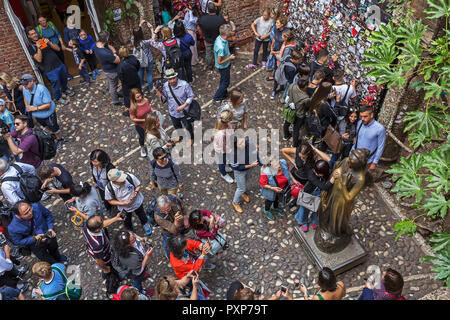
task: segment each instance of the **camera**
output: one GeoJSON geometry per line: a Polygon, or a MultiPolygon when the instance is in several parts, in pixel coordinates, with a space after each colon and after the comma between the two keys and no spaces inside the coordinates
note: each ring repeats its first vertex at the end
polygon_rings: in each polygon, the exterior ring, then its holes
{"type": "Polygon", "coordinates": [[[49,230],[45,232],[43,236],[43,238],[50,239],[52,238],[52,235],[51,230],[50,232],[49,230]]]}
{"type": "Polygon", "coordinates": [[[127,213],[124,209],[122,212],[121,210],[120,216],[122,219],[126,219],[127,215],[127,213]]]}
{"type": "Polygon", "coordinates": [[[154,246],[151,244],[145,244],[144,247],[146,251],[148,251],[154,246]]]}
{"type": "Polygon", "coordinates": [[[0,121],[0,132],[2,135],[6,134],[10,132],[10,128],[9,127],[4,121],[0,121]]]}
{"type": "Polygon", "coordinates": [[[155,81],[154,86],[156,88],[160,91],[162,91],[162,90],[164,83],[162,79],[159,79],[155,81]]]}
{"type": "Polygon", "coordinates": [[[280,290],[284,295],[287,291],[287,288],[285,286],[281,286],[280,289],[280,290]]]}

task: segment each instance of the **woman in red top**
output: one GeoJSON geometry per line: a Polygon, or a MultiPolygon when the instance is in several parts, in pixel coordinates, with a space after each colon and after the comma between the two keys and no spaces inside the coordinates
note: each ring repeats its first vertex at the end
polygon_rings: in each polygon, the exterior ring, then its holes
{"type": "Polygon", "coordinates": [[[140,88],[133,88],[130,92],[130,119],[134,122],[136,130],[139,136],[139,142],[141,149],[141,157],[146,157],[147,153],[145,147],[145,119],[147,114],[150,113],[156,112],[156,110],[152,109],[147,98],[145,98],[140,88]]]}
{"type": "Polygon", "coordinates": [[[205,258],[212,246],[208,243],[203,244],[202,242],[188,239],[185,239],[183,235],[177,235],[169,238],[168,241],[168,245],[170,252],[170,263],[178,279],[182,279],[186,275],[192,270],[199,272],[202,267],[205,263],[205,258]],[[195,251],[201,251],[200,255],[197,259],[195,251]]]}
{"type": "Polygon", "coordinates": [[[265,206],[263,210],[264,213],[268,219],[273,220],[275,219],[271,211],[270,212],[272,205],[274,211],[282,217],[285,213],[283,209],[279,208],[278,203],[279,199],[279,195],[283,190],[293,179],[289,171],[289,167],[284,159],[279,160],[274,158],[269,164],[262,167],[261,172],[259,183],[261,188],[261,192],[265,200],[265,206]]]}

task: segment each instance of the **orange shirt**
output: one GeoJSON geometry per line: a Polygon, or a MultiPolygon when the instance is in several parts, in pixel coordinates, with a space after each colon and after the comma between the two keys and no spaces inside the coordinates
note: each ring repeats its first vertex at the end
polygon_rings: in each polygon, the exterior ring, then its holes
{"type": "MultiPolygon", "coordinates": [[[[174,272],[178,279],[181,279],[188,273],[192,270],[198,272],[205,263],[205,260],[201,259],[194,260],[192,257],[186,258],[188,257],[183,257],[183,259],[179,259],[174,256],[170,252],[170,263],[174,271],[174,272]]],[[[187,249],[190,253],[194,253],[195,251],[200,250],[199,248],[202,243],[203,242],[187,239],[187,249]]]]}

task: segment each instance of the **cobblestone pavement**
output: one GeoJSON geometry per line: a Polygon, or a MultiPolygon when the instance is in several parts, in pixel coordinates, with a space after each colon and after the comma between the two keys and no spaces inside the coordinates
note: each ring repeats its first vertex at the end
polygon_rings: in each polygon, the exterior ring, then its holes
{"type": "MultiPolygon", "coordinates": [[[[201,272],[201,278],[213,292],[211,299],[224,299],[227,288],[232,281],[238,279],[252,286],[262,286],[264,296],[272,295],[281,284],[286,285],[296,298],[301,298],[300,292],[294,285],[294,279],[302,280],[314,293],[318,270],[302,250],[293,232],[293,228],[296,224],[292,213],[284,217],[277,216],[275,221],[268,221],[262,213],[263,200],[258,186],[259,170],[254,168],[248,186],[251,203],[243,205],[244,212],[241,216],[233,210],[231,203],[236,184],[229,185],[221,179],[215,165],[181,165],[185,188],[184,199],[188,209],[200,208],[219,213],[228,221],[224,232],[231,247],[215,262],[217,270],[201,272]]],[[[58,118],[67,142],[54,160],[72,172],[76,181],[85,181],[91,178],[88,157],[91,150],[101,148],[107,151],[115,162],[123,157],[118,167],[134,174],[142,181],[146,205],[159,193],[150,191],[148,159],[139,158],[139,152],[132,152],[138,147],[137,134],[131,121],[121,115],[123,108],[111,106],[104,74],[97,79],[96,87],[91,89],[75,87],[77,93],[67,106],[58,108],[58,118]]],[[[400,271],[404,277],[430,274],[430,264],[420,264],[419,259],[423,254],[413,239],[402,237],[395,243],[392,230],[397,218],[391,213],[373,187],[365,187],[357,200],[351,223],[357,236],[366,249],[370,252],[368,260],[363,264],[337,277],[349,288],[361,286],[368,265],[376,265],[382,268],[390,266],[400,271]]],[[[44,203],[51,209],[55,218],[59,244],[64,254],[70,257],[72,263],[82,268],[83,299],[108,299],[100,275],[100,271],[86,251],[81,232],[74,229],[62,203],[54,197],[44,203]]],[[[269,99],[272,83],[265,80],[268,74],[264,69],[240,86],[249,102],[249,127],[282,128],[281,109],[279,103],[269,99]]],[[[150,278],[143,283],[146,288],[154,287],[160,277],[174,273],[163,253],[160,230],[155,228],[153,234],[147,238],[156,249],[149,263],[150,278]]],[[[197,99],[202,105],[211,99],[218,85],[218,74],[214,72],[205,73],[201,64],[194,67],[195,81],[193,85],[197,99]]],[[[406,281],[404,293],[408,299],[417,299],[442,286],[430,276],[420,280],[406,281]]],[[[233,85],[255,72],[245,69],[249,56],[242,55],[233,64],[231,79],[233,85]]],[[[210,104],[203,112],[203,129],[212,128],[217,106],[210,104]]],[[[162,105],[151,95],[154,105],[167,115],[167,107],[162,105]]],[[[345,298],[354,299],[358,297],[360,290],[354,289],[345,298]]],[[[134,225],[139,236],[144,234],[141,225],[134,225]]],[[[31,265],[31,257],[25,257],[25,261],[31,265]]],[[[119,230],[121,226],[116,224],[112,229],[119,230]]]]}

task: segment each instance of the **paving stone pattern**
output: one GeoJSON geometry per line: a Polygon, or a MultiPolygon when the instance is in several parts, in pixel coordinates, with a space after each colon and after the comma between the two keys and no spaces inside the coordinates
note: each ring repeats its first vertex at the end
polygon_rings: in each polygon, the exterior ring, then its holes
{"type": "MultiPolygon", "coordinates": [[[[221,179],[215,165],[181,165],[185,188],[184,200],[189,210],[197,208],[207,209],[222,215],[226,220],[225,234],[231,247],[212,260],[218,267],[212,271],[200,271],[201,278],[213,292],[210,299],[224,299],[227,288],[231,282],[238,279],[254,287],[261,287],[265,297],[272,295],[281,284],[286,285],[296,298],[301,298],[300,291],[295,287],[294,280],[300,280],[310,287],[316,285],[318,270],[307,257],[294,236],[293,228],[296,224],[292,212],[284,217],[277,216],[275,221],[268,221],[262,213],[263,199],[258,185],[259,169],[254,167],[249,180],[248,191],[252,202],[243,205],[244,213],[240,215],[234,211],[231,203],[236,185],[229,185],[221,179]]],[[[88,155],[94,148],[101,148],[107,151],[114,161],[127,154],[138,146],[137,134],[131,121],[122,115],[124,108],[111,105],[104,74],[96,80],[95,88],[87,89],[74,85],[76,93],[67,106],[59,107],[57,111],[60,125],[67,142],[54,160],[72,172],[76,182],[91,179],[88,155]]],[[[377,265],[383,268],[391,265],[405,276],[430,273],[430,265],[420,265],[419,259],[423,254],[418,246],[412,239],[403,237],[395,243],[392,229],[396,219],[373,188],[367,187],[360,193],[351,221],[353,228],[361,242],[370,253],[368,261],[338,277],[348,288],[362,285],[368,265],[377,265]]],[[[100,270],[86,251],[81,232],[74,228],[62,202],[54,203],[58,198],[54,197],[43,204],[49,205],[56,221],[56,230],[62,253],[70,257],[70,264],[80,265],[82,272],[83,299],[109,299],[100,275],[100,270]]],[[[244,92],[249,104],[249,128],[282,128],[281,107],[278,102],[269,99],[272,83],[265,80],[268,73],[264,70],[240,86],[244,92]]],[[[154,244],[155,249],[148,268],[151,277],[144,282],[144,288],[153,288],[160,277],[174,273],[164,255],[159,227],[153,233],[147,240],[154,244]]],[[[149,161],[139,157],[139,151],[132,154],[119,164],[118,168],[135,174],[141,181],[146,204],[159,195],[157,191],[151,192],[149,181],[149,161]]],[[[219,75],[215,72],[204,72],[201,64],[194,67],[195,81],[193,85],[197,100],[202,104],[210,100],[217,88],[219,75]]],[[[417,299],[439,287],[440,283],[433,280],[425,280],[416,282],[406,282],[404,294],[410,299],[417,299]]],[[[249,55],[241,55],[233,65],[231,79],[232,85],[251,74],[244,66],[248,63],[249,55]]],[[[211,104],[203,113],[203,129],[212,128],[217,108],[216,104],[211,104]]],[[[154,94],[149,96],[153,105],[167,115],[167,106],[157,102],[154,94]]],[[[143,236],[144,232],[137,218],[133,217],[137,234],[143,236]]],[[[123,226],[116,224],[109,228],[113,234],[123,226]]],[[[356,299],[359,291],[346,295],[346,299],[356,299]]],[[[30,264],[37,261],[35,257],[25,257],[25,261],[30,264]]],[[[32,284],[36,284],[37,278],[31,278],[32,284]]],[[[310,288],[310,294],[318,289],[310,288]]],[[[26,295],[30,299],[30,289],[26,295]]]]}

